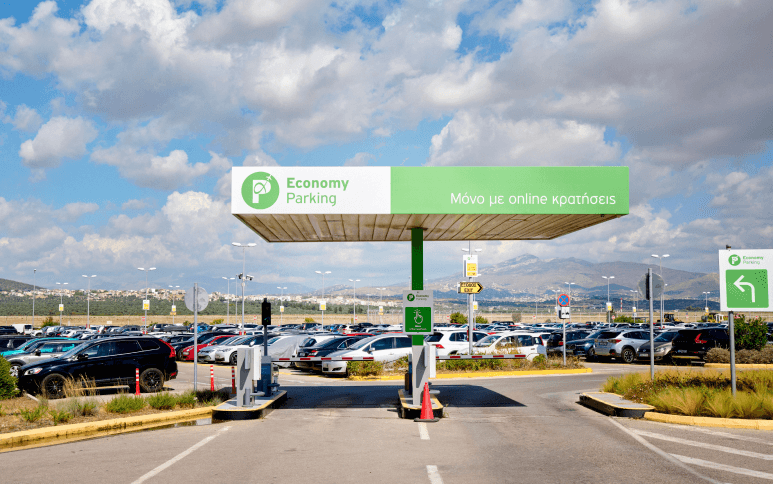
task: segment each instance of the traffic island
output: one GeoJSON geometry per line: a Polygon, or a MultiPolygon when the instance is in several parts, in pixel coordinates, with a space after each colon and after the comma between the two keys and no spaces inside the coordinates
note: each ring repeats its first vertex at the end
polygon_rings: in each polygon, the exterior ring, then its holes
{"type": "Polygon", "coordinates": [[[278,391],[270,397],[256,397],[254,400],[254,405],[249,407],[246,406],[238,407],[236,398],[227,401],[214,408],[212,412],[212,422],[221,421],[251,420],[264,418],[276,408],[277,408],[287,400],[287,391],[278,391]]]}
{"type": "Polygon", "coordinates": [[[639,419],[644,417],[645,413],[655,410],[653,406],[634,402],[627,400],[616,394],[603,392],[591,392],[581,394],[579,403],[587,407],[607,415],[620,417],[635,418],[639,419]]]}
{"type": "MultiPolygon", "coordinates": [[[[412,419],[419,418],[421,414],[421,405],[414,405],[412,396],[408,394],[401,388],[398,393],[400,404],[398,411],[401,419],[412,419]]],[[[431,395],[432,411],[434,418],[444,418],[444,407],[438,400],[435,395],[431,395]]]]}

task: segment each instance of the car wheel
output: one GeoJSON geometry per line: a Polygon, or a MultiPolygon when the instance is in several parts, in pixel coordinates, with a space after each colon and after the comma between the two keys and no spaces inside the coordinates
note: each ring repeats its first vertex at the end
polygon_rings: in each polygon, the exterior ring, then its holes
{"type": "Polygon", "coordinates": [[[632,348],[627,347],[626,346],[621,353],[621,357],[622,361],[628,364],[630,364],[634,362],[636,358],[636,354],[632,348]]]}
{"type": "Polygon", "coordinates": [[[55,373],[48,375],[41,381],[41,390],[44,397],[51,399],[61,398],[64,397],[64,391],[65,379],[62,375],[55,373]]]}
{"type": "Polygon", "coordinates": [[[23,365],[21,365],[17,363],[11,363],[10,368],[10,375],[15,378],[19,378],[19,368],[23,365]]]}
{"type": "Polygon", "coordinates": [[[237,356],[238,358],[237,352],[233,352],[230,357],[229,359],[230,363],[230,365],[235,366],[237,365],[237,356]]]}
{"type": "Polygon", "coordinates": [[[148,393],[152,393],[160,391],[163,387],[164,381],[164,377],[162,372],[155,368],[149,368],[140,373],[140,386],[142,391],[148,393]]]}
{"type": "Polygon", "coordinates": [[[596,359],[595,351],[592,347],[587,351],[586,356],[586,361],[595,361],[596,359]]]}

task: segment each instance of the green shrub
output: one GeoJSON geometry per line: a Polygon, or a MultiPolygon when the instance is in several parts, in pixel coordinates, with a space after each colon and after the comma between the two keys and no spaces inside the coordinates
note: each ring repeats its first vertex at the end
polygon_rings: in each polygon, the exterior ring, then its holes
{"type": "Polygon", "coordinates": [[[197,399],[193,391],[189,391],[179,395],[176,397],[177,401],[177,405],[181,408],[191,408],[195,407],[197,399]]]}
{"type": "Polygon", "coordinates": [[[522,321],[522,313],[518,312],[514,312],[513,314],[512,312],[512,320],[514,323],[518,323],[522,321]]]}
{"type": "Polygon", "coordinates": [[[705,360],[708,363],[725,363],[725,364],[730,362],[730,354],[729,350],[722,348],[712,348],[706,353],[705,360]]]}
{"type": "Polygon", "coordinates": [[[547,362],[545,355],[538,354],[532,361],[532,363],[537,364],[546,364],[547,362]]]}
{"type": "Polygon", "coordinates": [[[743,314],[735,319],[734,328],[736,350],[746,349],[749,350],[761,350],[767,343],[767,325],[760,316],[747,321],[743,314]]]}
{"type": "Polygon", "coordinates": [[[176,396],[166,392],[162,392],[151,396],[146,399],[148,405],[154,409],[163,410],[174,408],[177,404],[177,400],[176,396]]]}
{"type": "Polygon", "coordinates": [[[370,376],[377,376],[383,374],[384,370],[384,363],[379,361],[351,361],[347,363],[347,371],[349,376],[357,376],[361,377],[370,376]]]}
{"type": "Polygon", "coordinates": [[[220,404],[227,400],[228,397],[222,392],[218,391],[206,390],[201,390],[196,393],[196,401],[200,402],[201,406],[215,406],[220,404]]]}
{"type": "Polygon", "coordinates": [[[408,369],[409,359],[408,355],[403,357],[399,359],[387,364],[390,370],[394,372],[407,372],[408,369]]]}
{"type": "Polygon", "coordinates": [[[15,397],[18,393],[17,383],[17,379],[10,374],[10,365],[7,360],[0,356],[0,399],[6,399],[15,397]]]}
{"type": "Polygon", "coordinates": [[[451,324],[462,325],[467,324],[467,316],[466,316],[460,312],[455,312],[450,315],[450,320],[451,324]]]}
{"type": "Polygon", "coordinates": [[[58,325],[58,323],[54,321],[52,316],[48,316],[48,318],[44,320],[41,327],[47,327],[54,326],[58,325]]]}
{"type": "Polygon", "coordinates": [[[99,406],[96,400],[90,399],[81,400],[80,398],[75,398],[66,403],[66,408],[69,413],[74,416],[87,416],[96,415],[99,411],[99,406]]]}
{"type": "Polygon", "coordinates": [[[502,359],[468,359],[464,360],[443,360],[437,364],[437,370],[458,371],[463,371],[467,372],[476,371],[500,370],[506,366],[506,360],[502,359]]]}
{"type": "Polygon", "coordinates": [[[38,405],[38,406],[31,410],[25,409],[20,409],[19,414],[22,418],[24,420],[30,423],[33,423],[40,419],[46,412],[48,409],[47,405],[42,403],[38,405]]]}
{"type": "Polygon", "coordinates": [[[224,321],[224,319],[220,318],[216,319],[214,319],[211,324],[214,325],[222,324],[224,321]]]}
{"type": "Polygon", "coordinates": [[[304,322],[307,323],[315,323],[315,320],[311,317],[305,317],[304,322]]]}
{"type": "Polygon", "coordinates": [[[49,409],[49,413],[55,425],[62,423],[66,423],[74,416],[65,410],[53,409],[49,409]]]}
{"type": "Polygon", "coordinates": [[[123,395],[119,395],[105,405],[105,410],[112,413],[120,413],[122,414],[129,413],[141,410],[146,406],[146,400],[142,397],[123,395]]]}
{"type": "Polygon", "coordinates": [[[480,325],[485,325],[489,324],[489,323],[488,319],[482,316],[479,315],[475,317],[475,323],[476,327],[480,325]]]}
{"type": "MultiPolygon", "coordinates": [[[[773,364],[773,346],[769,345],[759,351],[755,350],[745,349],[736,351],[736,363],[741,364],[773,364]]],[[[706,355],[706,363],[719,363],[728,364],[730,361],[730,354],[729,350],[720,348],[712,348],[706,355]]]]}

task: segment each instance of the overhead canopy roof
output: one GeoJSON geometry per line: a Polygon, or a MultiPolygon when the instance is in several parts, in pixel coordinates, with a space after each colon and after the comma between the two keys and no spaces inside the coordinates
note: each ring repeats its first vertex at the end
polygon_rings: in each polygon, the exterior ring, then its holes
{"type": "Polygon", "coordinates": [[[268,242],[410,241],[410,228],[424,227],[424,240],[548,240],[628,214],[628,167],[288,167],[254,168],[234,168],[232,187],[232,213],[268,242]]]}

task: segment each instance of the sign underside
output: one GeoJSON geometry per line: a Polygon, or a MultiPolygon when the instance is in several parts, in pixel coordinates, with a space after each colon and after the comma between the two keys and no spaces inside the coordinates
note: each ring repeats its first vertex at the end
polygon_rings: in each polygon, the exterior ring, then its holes
{"type": "Polygon", "coordinates": [[[321,214],[263,214],[259,215],[237,214],[237,218],[268,242],[304,242],[411,241],[410,228],[423,227],[425,241],[462,240],[549,240],[620,217],[620,215],[594,214],[579,215],[575,214],[547,215],[543,214],[521,215],[459,214],[366,215],[344,214],[339,215],[321,214]]]}

